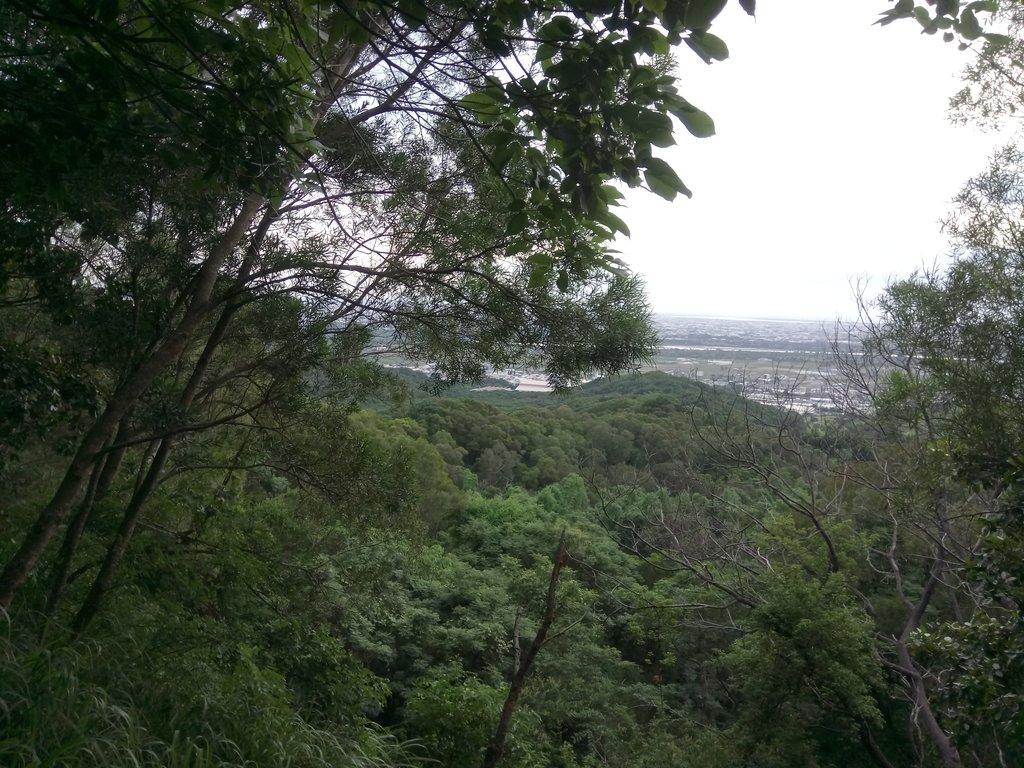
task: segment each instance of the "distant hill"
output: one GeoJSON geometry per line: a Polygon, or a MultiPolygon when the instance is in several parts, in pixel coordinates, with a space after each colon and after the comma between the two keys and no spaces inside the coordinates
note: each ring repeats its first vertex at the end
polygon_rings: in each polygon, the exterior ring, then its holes
{"type": "Polygon", "coordinates": [[[639,374],[627,374],[609,377],[603,377],[587,383],[575,390],[578,394],[598,396],[603,395],[638,395],[661,394],[675,396],[692,397],[714,388],[697,382],[658,371],[639,374]]]}

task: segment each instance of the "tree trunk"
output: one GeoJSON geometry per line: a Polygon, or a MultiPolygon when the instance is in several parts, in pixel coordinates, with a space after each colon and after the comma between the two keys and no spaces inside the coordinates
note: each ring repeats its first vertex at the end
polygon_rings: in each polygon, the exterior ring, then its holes
{"type": "Polygon", "coordinates": [[[113,441],[113,447],[107,453],[103,463],[103,469],[97,484],[95,501],[99,501],[105,498],[118,473],[128,446],[127,442],[129,434],[128,421],[132,412],[128,413],[123,421],[113,441]]]}
{"type": "Polygon", "coordinates": [[[66,532],[52,578],[51,587],[44,609],[45,615],[52,616],[61,598],[77,550],[93,508],[101,475],[107,461],[99,461],[93,468],[84,498],[73,516],[66,532]]]}
{"type": "Polygon", "coordinates": [[[156,487],[171,450],[173,438],[165,437],[161,441],[142,482],[133,494],[114,539],[108,548],[106,556],[85,600],[72,622],[71,626],[74,632],[79,633],[85,629],[94,617],[100,606],[102,598],[112,583],[114,572],[126,552],[146,501],[156,487]]]}
{"type": "MultiPolygon", "coordinates": [[[[85,629],[98,611],[104,594],[109,590],[115,572],[127,550],[145,504],[157,486],[176,439],[173,434],[161,439],[147,471],[137,484],[116,536],[109,546],[103,563],[82,606],[72,622],[72,629],[79,633],[85,629]]],[[[211,332],[179,399],[179,409],[186,414],[193,403],[202,381],[217,349],[224,338],[234,316],[242,304],[241,299],[235,299],[226,305],[211,332]]],[[[276,214],[268,213],[264,218],[253,238],[249,253],[241,266],[235,286],[240,288],[249,277],[255,254],[255,243],[261,242],[275,218],[276,214]]]]}
{"type": "MultiPolygon", "coordinates": [[[[62,596],[79,545],[96,503],[105,497],[117,473],[126,450],[126,446],[122,446],[106,451],[94,467],[86,491],[84,499],[73,517],[65,534],[57,564],[54,571],[51,588],[44,610],[45,615],[52,616],[62,596]]],[[[127,437],[130,413],[123,419],[113,440],[114,445],[122,444],[127,437]]]]}
{"type": "Polygon", "coordinates": [[[872,759],[879,768],[895,768],[876,742],[867,723],[861,720],[860,727],[860,735],[863,743],[872,759]]]}
{"type": "Polygon", "coordinates": [[[18,591],[31,574],[87,481],[88,474],[102,449],[124,417],[157,377],[183,353],[192,335],[209,310],[211,297],[222,265],[243,238],[263,203],[260,197],[251,194],[242,206],[234,221],[211,252],[197,275],[192,299],[177,326],[122,384],[112,396],[106,408],[83,437],[59,486],[0,575],[0,609],[9,609],[18,591]]]}
{"type": "Polygon", "coordinates": [[[521,664],[517,664],[495,733],[487,747],[482,764],[482,768],[495,768],[502,759],[513,715],[524,687],[525,680],[541,648],[546,640],[547,634],[555,618],[555,598],[561,570],[567,558],[565,535],[563,532],[556,552],[548,589],[545,614],[535,637],[531,643],[521,664]]]}
{"type": "Polygon", "coordinates": [[[957,749],[939,723],[931,708],[924,680],[917,667],[904,641],[902,639],[895,641],[898,659],[910,686],[915,710],[929,739],[938,752],[942,768],[962,768],[962,761],[957,749]]]}
{"type": "MultiPolygon", "coordinates": [[[[192,298],[179,324],[113,394],[106,408],[83,437],[58,488],[0,574],[0,610],[9,610],[19,589],[30,576],[81,491],[97,455],[123,418],[157,377],[179,357],[187,346],[189,339],[209,310],[211,297],[221,268],[245,235],[265,201],[260,195],[249,193],[234,220],[204,262],[197,275],[192,298]]],[[[320,120],[337,97],[337,89],[356,62],[362,46],[346,46],[338,54],[337,59],[324,67],[325,77],[322,100],[315,110],[314,123],[320,120]]],[[[261,238],[279,214],[272,206],[260,224],[261,238]]],[[[247,259],[251,262],[252,248],[247,259]]]]}
{"type": "Polygon", "coordinates": [[[947,733],[943,730],[931,707],[925,682],[907,646],[907,641],[911,634],[920,626],[932,598],[939,583],[939,575],[943,567],[944,548],[938,544],[928,579],[917,602],[912,609],[899,638],[894,639],[898,662],[910,687],[915,712],[922,723],[926,734],[938,753],[943,768],[962,768],[962,762],[958,751],[947,733]]]}

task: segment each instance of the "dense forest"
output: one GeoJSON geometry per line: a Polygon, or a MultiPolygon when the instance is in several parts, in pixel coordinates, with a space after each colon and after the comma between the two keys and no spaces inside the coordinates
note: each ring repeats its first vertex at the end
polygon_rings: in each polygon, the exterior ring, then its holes
{"type": "MultiPolygon", "coordinates": [[[[1024,427],[1024,154],[1009,146],[964,187],[946,227],[954,252],[948,266],[893,282],[856,320],[835,326],[825,375],[838,412],[819,418],[659,373],[636,374],[657,343],[640,281],[608,246],[627,227],[614,212],[627,185],[671,199],[690,190],[655,150],[672,145],[674,125],[698,139],[714,133],[713,119],[678,93],[672,51],[714,62],[728,57],[727,44],[709,30],[724,0],[435,3],[431,1],[2,0],[0,7],[0,522],[0,764],[14,766],[297,766],[666,767],[1014,766],[1024,764],[1024,519],[1021,480],[1024,427]],[[473,390],[487,370],[521,365],[546,371],[552,395],[473,390]],[[431,363],[429,376],[382,366],[381,355],[431,363]]],[[[915,24],[965,48],[966,89],[955,98],[958,115],[998,120],[1023,104],[1024,16],[1018,3],[896,2],[879,21],[915,24]]]]}

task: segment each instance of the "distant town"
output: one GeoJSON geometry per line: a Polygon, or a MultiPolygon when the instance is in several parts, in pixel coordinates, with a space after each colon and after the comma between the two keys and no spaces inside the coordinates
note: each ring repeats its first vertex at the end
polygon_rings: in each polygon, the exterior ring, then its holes
{"type": "MultiPolygon", "coordinates": [[[[661,341],[654,360],[642,371],[660,371],[698,381],[713,386],[726,386],[753,401],[807,413],[825,413],[837,410],[829,375],[829,363],[832,358],[831,338],[835,337],[835,324],[823,320],[716,317],[660,314],[655,316],[655,324],[661,341]]],[[[528,393],[551,391],[543,370],[523,368],[507,370],[487,369],[485,382],[474,389],[479,391],[502,390],[528,393]]],[[[402,358],[384,361],[389,365],[412,368],[423,373],[431,373],[431,366],[413,365],[402,358]]]]}
{"type": "Polygon", "coordinates": [[[717,386],[729,386],[751,400],[804,412],[828,412],[836,410],[829,373],[829,364],[832,358],[832,339],[837,335],[834,321],[798,319],[775,319],[670,315],[661,314],[655,318],[661,344],[657,357],[649,370],[659,370],[717,386]]]}

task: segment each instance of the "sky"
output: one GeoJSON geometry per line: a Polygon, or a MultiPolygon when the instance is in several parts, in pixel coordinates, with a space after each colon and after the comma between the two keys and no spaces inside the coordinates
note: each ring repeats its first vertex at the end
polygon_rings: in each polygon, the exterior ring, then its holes
{"type": "Polygon", "coordinates": [[[988,156],[1009,137],[949,123],[947,101],[960,88],[959,73],[969,54],[935,36],[923,36],[914,20],[881,27],[873,25],[887,0],[760,0],[756,20],[748,18],[733,0],[710,30],[728,42],[730,59],[707,66],[685,47],[677,53],[679,93],[715,118],[717,136],[698,140],[678,128],[678,146],[655,152],[670,162],[695,195],[669,203],[644,190],[629,190],[625,209],[617,212],[628,223],[632,236],[615,244],[631,267],[646,278],[649,299],[655,312],[748,317],[832,318],[854,314],[854,287],[861,284],[869,297],[877,294],[887,281],[942,262],[949,250],[940,222],[952,209],[951,201],[965,181],[983,170],[988,156]]]}

